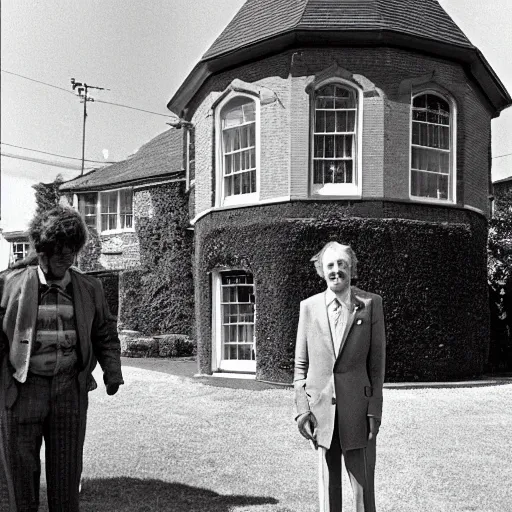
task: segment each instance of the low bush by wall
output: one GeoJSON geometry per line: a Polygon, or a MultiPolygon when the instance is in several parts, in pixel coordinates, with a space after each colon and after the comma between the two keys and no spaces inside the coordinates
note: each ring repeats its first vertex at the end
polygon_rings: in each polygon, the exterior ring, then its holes
{"type": "Polygon", "coordinates": [[[125,357],[140,358],[154,357],[167,358],[184,358],[192,356],[195,350],[195,344],[188,336],[180,334],[170,334],[151,337],[145,336],[140,332],[131,330],[121,330],[119,334],[121,345],[121,355],[125,357]]]}
{"type": "MultiPolygon", "coordinates": [[[[254,275],[257,317],[256,329],[257,357],[257,379],[290,383],[292,376],[296,332],[300,300],[325,289],[325,283],[318,278],[309,260],[329,239],[352,245],[359,259],[359,287],[383,295],[388,345],[387,381],[446,380],[472,376],[480,373],[487,358],[489,346],[489,313],[486,274],[486,220],[473,212],[443,209],[426,211],[424,221],[400,218],[372,218],[356,217],[352,205],[342,208],[339,203],[261,207],[228,212],[215,212],[196,223],[196,253],[195,257],[197,350],[201,372],[211,372],[211,296],[209,272],[217,268],[245,268],[254,275]],[[443,216],[451,216],[452,223],[445,222],[443,216]],[[434,221],[437,214],[444,222],[434,221]]],[[[379,212],[374,204],[366,211],[379,212]]],[[[391,205],[390,210],[403,208],[391,205]]]]}

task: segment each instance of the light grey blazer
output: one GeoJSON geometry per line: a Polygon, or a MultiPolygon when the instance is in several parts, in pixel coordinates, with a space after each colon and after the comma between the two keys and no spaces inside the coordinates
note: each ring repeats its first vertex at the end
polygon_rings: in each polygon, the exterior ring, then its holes
{"type": "Polygon", "coordinates": [[[353,308],[337,358],[330,329],[324,291],[301,302],[295,354],[294,384],[297,416],[310,410],[318,420],[317,443],[329,449],[333,435],[336,409],[338,413],[339,436],[343,450],[348,450],[366,447],[368,440],[368,415],[380,418],[382,413],[382,392],[385,368],[385,330],[382,298],[378,295],[367,292],[351,286],[351,297],[353,308]]]}

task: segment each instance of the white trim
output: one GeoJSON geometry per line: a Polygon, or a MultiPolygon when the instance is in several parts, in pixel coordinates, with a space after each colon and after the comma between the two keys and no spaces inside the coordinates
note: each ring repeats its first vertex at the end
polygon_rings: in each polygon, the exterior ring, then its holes
{"type": "Polygon", "coordinates": [[[134,198],[133,187],[120,187],[122,188],[112,189],[106,190],[98,193],[97,222],[97,230],[100,235],[106,235],[126,233],[135,232],[134,198]],[[117,228],[110,230],[101,230],[102,222],[101,199],[102,194],[109,194],[117,191],[117,203],[116,222],[117,228]],[[120,191],[124,190],[131,190],[132,194],[132,226],[128,228],[121,228],[120,225],[121,216],[120,209],[120,191]]]}
{"type": "MultiPolygon", "coordinates": [[[[256,361],[238,360],[224,360],[222,357],[222,331],[221,308],[221,295],[222,291],[221,282],[221,273],[225,271],[238,270],[235,268],[228,268],[230,269],[214,270],[211,275],[212,277],[212,288],[211,292],[212,306],[212,337],[211,344],[212,348],[211,365],[212,372],[241,372],[255,374],[256,368],[256,361]]],[[[256,311],[254,317],[254,333],[256,325],[256,311]]],[[[256,341],[253,348],[256,354],[256,341]]],[[[244,269],[239,270],[246,272],[244,269]]]]}
{"type": "MultiPolygon", "coordinates": [[[[421,202],[439,204],[456,204],[457,200],[456,190],[457,192],[457,105],[455,99],[450,95],[431,86],[424,89],[420,88],[415,92],[411,91],[410,100],[409,125],[409,156],[408,169],[409,191],[409,200],[416,202],[421,202]],[[451,178],[451,199],[438,199],[412,195],[412,150],[413,146],[412,139],[412,123],[413,101],[415,97],[430,94],[440,97],[449,103],[451,111],[450,112],[450,168],[449,181],[451,178]]],[[[429,149],[428,147],[414,145],[417,147],[429,149]]],[[[429,148],[435,150],[437,148],[429,148]]]]}
{"type": "Polygon", "coordinates": [[[303,198],[301,197],[293,198],[286,196],[260,201],[256,203],[218,207],[212,207],[205,210],[198,214],[190,221],[190,225],[194,226],[197,221],[209,214],[213,212],[231,210],[237,208],[241,208],[270,205],[271,204],[280,204],[288,202],[333,201],[364,201],[373,202],[377,201],[388,202],[396,202],[408,204],[420,204],[422,203],[462,209],[468,209],[486,215],[483,211],[469,205],[461,205],[447,201],[442,201],[432,198],[410,198],[372,197],[365,198],[361,196],[319,196],[303,198]]]}
{"type": "Polygon", "coordinates": [[[230,91],[220,102],[215,105],[214,113],[215,117],[215,184],[215,207],[219,207],[238,204],[237,205],[248,203],[248,201],[253,202],[258,200],[261,188],[260,172],[261,162],[261,142],[260,105],[260,101],[259,97],[245,92],[234,91],[230,91]],[[256,169],[256,193],[242,194],[224,197],[224,173],[222,129],[220,112],[225,105],[236,97],[245,97],[255,103],[255,147],[256,169]]]}
{"type": "MultiPolygon", "coordinates": [[[[185,181],[185,178],[180,178],[176,179],[170,179],[157,182],[149,183],[138,185],[134,185],[131,187],[122,187],[125,188],[140,189],[160,185],[177,182],[185,181]]],[[[107,190],[101,190],[104,191],[109,191],[107,190]]]]}
{"type": "MultiPolygon", "coordinates": [[[[190,222],[192,226],[200,219],[206,215],[214,211],[221,211],[247,207],[287,202],[291,201],[291,196],[282,196],[280,197],[257,201],[249,203],[244,203],[233,205],[217,206],[211,207],[201,212],[194,217],[190,222]]],[[[339,197],[336,198],[339,199],[339,197]]]]}
{"type": "Polygon", "coordinates": [[[235,379],[254,380],[257,378],[256,377],[255,373],[239,373],[219,372],[215,372],[211,375],[205,375],[208,377],[222,378],[235,379]]]}
{"type": "Polygon", "coordinates": [[[483,211],[478,208],[474,207],[470,205],[465,204],[464,207],[464,209],[469,209],[467,210],[473,211],[487,217],[487,214],[483,211]]]}
{"type": "Polygon", "coordinates": [[[310,92],[310,131],[309,138],[310,142],[309,161],[309,177],[308,181],[309,197],[314,198],[327,195],[339,198],[354,198],[361,197],[362,193],[362,178],[363,180],[362,165],[363,127],[363,102],[364,92],[362,88],[352,81],[337,76],[333,76],[314,84],[314,88],[310,92]],[[355,156],[356,161],[353,169],[354,173],[355,183],[349,184],[326,184],[323,188],[313,191],[314,145],[314,139],[316,106],[315,95],[318,90],[332,83],[339,84],[356,92],[357,112],[355,136],[355,143],[356,147],[355,156]]]}

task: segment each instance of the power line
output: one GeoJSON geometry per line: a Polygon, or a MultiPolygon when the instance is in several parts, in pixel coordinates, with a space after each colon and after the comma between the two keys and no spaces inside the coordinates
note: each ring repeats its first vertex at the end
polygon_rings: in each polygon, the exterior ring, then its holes
{"type": "Polygon", "coordinates": [[[162,114],[142,109],[125,105],[106,101],[102,100],[95,99],[94,101],[97,103],[103,103],[105,104],[117,106],[139,111],[144,112],[169,118],[173,116],[171,116],[166,114],[162,114]]]}
{"type": "MultiPolygon", "coordinates": [[[[3,142],[0,143],[0,144],[20,149],[36,152],[49,155],[73,160],[77,160],[81,161],[81,158],[72,157],[53,153],[20,146],[15,145],[3,142]]],[[[118,162],[113,161],[100,161],[85,159],[86,162],[111,164],[118,162]]]]}
{"type": "Polygon", "coordinates": [[[512,153],[508,153],[506,154],[500,155],[492,157],[494,159],[510,156],[512,155],[512,153]]]}
{"type": "Polygon", "coordinates": [[[63,88],[37,80],[30,78],[26,76],[22,75],[2,69],[1,68],[1,72],[2,72],[16,76],[31,81],[48,86],[54,88],[61,90],[70,94],[75,95],[73,92],[63,88]]]}
{"type": "Polygon", "coordinates": [[[36,158],[26,156],[16,155],[8,153],[0,152],[0,155],[10,158],[24,160],[39,163],[45,165],[53,166],[67,169],[80,171],[82,166],[77,165],[67,164],[36,158]]]}
{"type": "MultiPolygon", "coordinates": [[[[106,104],[125,108],[138,111],[169,118],[173,118],[173,116],[169,114],[163,114],[131,106],[127,105],[110,102],[103,100],[95,99],[94,101],[97,103],[102,103],[106,104]]],[[[64,91],[75,96],[77,95],[69,90],[41,81],[19,74],[2,69],[0,71],[9,74],[28,80],[44,85],[60,90],[64,91]]]]}

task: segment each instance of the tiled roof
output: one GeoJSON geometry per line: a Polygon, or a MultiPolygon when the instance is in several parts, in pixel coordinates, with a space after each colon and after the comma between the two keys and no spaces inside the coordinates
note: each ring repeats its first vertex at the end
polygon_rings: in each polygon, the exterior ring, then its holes
{"type": "Polygon", "coordinates": [[[65,183],[59,189],[64,190],[95,190],[133,182],[153,181],[159,178],[167,178],[181,171],[183,159],[183,131],[175,128],[171,128],[160,134],[142,146],[135,154],[120,162],[94,170],[85,175],[65,183]]]}
{"type": "Polygon", "coordinates": [[[219,56],[290,31],[313,30],[381,31],[385,30],[402,33],[445,43],[473,48],[471,43],[436,0],[247,0],[235,17],[204,55],[202,60],[208,60],[219,56]]]}

